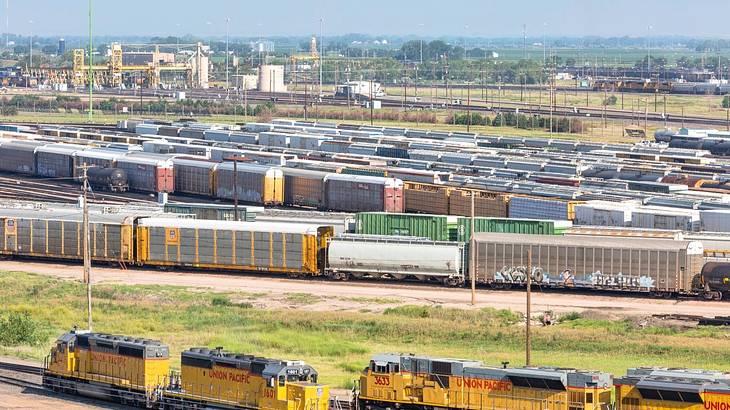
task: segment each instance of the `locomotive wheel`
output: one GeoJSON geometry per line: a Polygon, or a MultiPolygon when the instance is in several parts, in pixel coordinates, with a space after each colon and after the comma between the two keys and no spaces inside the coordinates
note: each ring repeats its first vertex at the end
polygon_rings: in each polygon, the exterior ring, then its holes
{"type": "Polygon", "coordinates": [[[456,287],[461,285],[464,283],[462,279],[461,281],[460,278],[452,277],[448,277],[443,279],[444,286],[445,285],[451,287],[456,287]]]}

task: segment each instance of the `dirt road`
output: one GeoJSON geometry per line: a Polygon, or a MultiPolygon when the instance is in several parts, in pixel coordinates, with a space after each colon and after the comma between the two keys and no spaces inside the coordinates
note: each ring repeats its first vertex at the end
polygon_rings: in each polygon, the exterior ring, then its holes
{"type": "MultiPolygon", "coordinates": [[[[281,296],[294,293],[316,296],[321,299],[307,307],[318,310],[338,310],[360,308],[370,300],[381,299],[378,305],[407,304],[425,304],[451,307],[470,308],[470,290],[446,288],[413,284],[399,284],[381,281],[363,282],[333,282],[321,280],[290,279],[270,276],[241,275],[178,271],[167,272],[145,269],[132,269],[124,270],[106,267],[94,267],[92,275],[94,283],[105,283],[185,286],[193,288],[205,288],[215,291],[233,291],[253,293],[265,293],[271,296],[259,299],[275,301],[268,307],[279,307],[279,303],[274,303],[281,296]]],[[[677,314],[711,316],[730,316],[730,302],[711,302],[695,300],[667,300],[657,299],[572,292],[548,292],[532,291],[533,312],[550,309],[559,312],[582,311],[594,311],[619,316],[663,314],[677,314]]],[[[82,270],[80,265],[18,261],[0,261],[0,270],[30,272],[70,280],[80,280],[82,270]]],[[[524,311],[525,298],[524,291],[497,291],[477,289],[477,308],[490,307],[524,311]]]]}

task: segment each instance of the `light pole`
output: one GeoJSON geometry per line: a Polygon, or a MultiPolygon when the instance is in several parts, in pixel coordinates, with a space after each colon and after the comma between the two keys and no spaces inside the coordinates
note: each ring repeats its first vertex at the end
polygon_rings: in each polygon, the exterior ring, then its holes
{"type": "Polygon", "coordinates": [[[648,25],[647,28],[647,78],[651,79],[651,57],[650,53],[651,49],[650,36],[650,32],[652,28],[652,25],[648,25]]]}
{"type": "Polygon", "coordinates": [[[420,63],[422,66],[423,62],[423,31],[424,23],[419,23],[418,25],[420,29],[419,32],[420,30],[420,63]]]}
{"type": "Polygon", "coordinates": [[[230,17],[226,17],[226,56],[225,60],[226,68],[226,90],[230,89],[229,88],[229,29],[230,17]]]}
{"type": "Polygon", "coordinates": [[[543,67],[545,67],[546,61],[546,32],[547,22],[543,22],[543,67]]]}
{"type": "Polygon", "coordinates": [[[89,110],[88,119],[89,123],[93,122],[93,15],[92,0],[89,0],[88,8],[89,40],[89,66],[88,70],[89,84],[89,110]]]}
{"type": "Polygon", "coordinates": [[[320,42],[319,65],[319,92],[318,101],[321,100],[322,95],[323,91],[322,92],[323,84],[323,74],[324,52],[323,26],[324,22],[323,18],[320,18],[320,42]]]}
{"type": "Polygon", "coordinates": [[[32,28],[33,20],[29,20],[28,22],[30,26],[30,31],[29,50],[29,64],[28,66],[29,70],[32,66],[33,50],[33,30],[32,28]]]}

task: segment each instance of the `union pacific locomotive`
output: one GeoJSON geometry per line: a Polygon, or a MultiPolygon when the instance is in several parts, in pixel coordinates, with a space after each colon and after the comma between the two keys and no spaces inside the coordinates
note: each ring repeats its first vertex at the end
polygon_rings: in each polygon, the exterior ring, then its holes
{"type": "MultiPolygon", "coordinates": [[[[383,410],[388,409],[421,410],[451,409],[456,410],[512,410],[516,409],[579,410],[707,409],[730,410],[730,374],[714,371],[656,368],[630,368],[625,376],[615,379],[610,373],[553,367],[527,367],[487,366],[478,361],[399,354],[375,355],[361,374],[352,404],[356,410],[383,410]]],[[[181,352],[181,372],[170,372],[168,346],[159,341],[74,330],[59,337],[46,360],[43,384],[52,390],[116,401],[125,404],[164,409],[184,409],[329,410],[329,387],[318,383],[319,376],[315,369],[300,361],[285,361],[225,352],[221,349],[193,348],[181,352]]]]}
{"type": "Polygon", "coordinates": [[[226,352],[221,349],[192,348],[181,353],[181,370],[178,374],[170,372],[168,346],[158,341],[74,330],[59,337],[46,360],[43,384],[52,390],[110,400],[137,406],[171,409],[217,408],[222,409],[239,408],[277,410],[327,410],[329,405],[329,388],[317,382],[318,374],[312,367],[300,361],[284,361],[226,352]]]}

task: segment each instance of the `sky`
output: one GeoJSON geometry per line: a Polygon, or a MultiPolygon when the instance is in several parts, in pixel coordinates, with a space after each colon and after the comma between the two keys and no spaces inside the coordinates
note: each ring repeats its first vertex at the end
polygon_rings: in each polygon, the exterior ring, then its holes
{"type": "MultiPolygon", "coordinates": [[[[227,16],[230,20],[230,36],[253,37],[284,35],[311,35],[319,32],[320,19],[323,19],[325,35],[356,33],[379,35],[414,35],[428,37],[451,36],[480,37],[521,37],[524,24],[529,37],[579,36],[632,36],[636,37],[677,35],[730,38],[727,18],[730,13],[730,0],[447,0],[144,0],[94,0],[94,34],[99,35],[166,35],[225,36],[227,16]]],[[[10,33],[57,36],[70,35],[85,35],[88,31],[88,0],[6,0],[0,0],[0,31],[4,31],[7,14],[10,33]],[[5,1],[9,2],[9,14],[5,8],[5,1]]]]}

